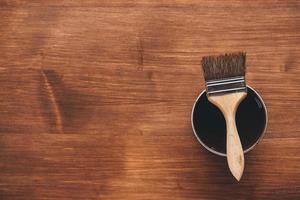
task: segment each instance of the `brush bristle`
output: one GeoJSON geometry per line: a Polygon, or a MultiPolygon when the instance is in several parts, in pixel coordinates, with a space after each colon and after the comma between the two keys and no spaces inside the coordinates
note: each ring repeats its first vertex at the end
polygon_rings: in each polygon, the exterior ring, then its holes
{"type": "Polygon", "coordinates": [[[204,73],[204,77],[206,81],[215,80],[219,80],[228,78],[233,77],[241,76],[245,76],[245,70],[246,54],[243,52],[240,52],[236,53],[230,53],[222,55],[216,56],[211,56],[203,57],[202,60],[202,65],[204,73]]]}

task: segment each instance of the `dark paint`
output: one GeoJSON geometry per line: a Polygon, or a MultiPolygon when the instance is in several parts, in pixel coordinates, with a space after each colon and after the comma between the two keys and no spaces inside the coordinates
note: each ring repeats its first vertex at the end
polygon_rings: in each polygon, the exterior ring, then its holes
{"type": "MultiPolygon", "coordinates": [[[[193,114],[193,123],[195,131],[199,139],[208,147],[220,153],[226,154],[226,125],[225,120],[221,112],[218,108],[208,101],[206,94],[207,93],[203,93],[200,98],[196,102],[193,114]]],[[[264,131],[266,122],[266,112],[260,99],[257,95],[252,89],[248,88],[247,96],[241,103],[238,108],[236,115],[236,122],[238,131],[244,151],[249,148],[256,143],[264,131]]]]}

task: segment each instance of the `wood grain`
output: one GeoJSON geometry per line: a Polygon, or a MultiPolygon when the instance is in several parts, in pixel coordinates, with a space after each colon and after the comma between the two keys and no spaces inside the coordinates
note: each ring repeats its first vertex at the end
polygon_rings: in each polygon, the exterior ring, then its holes
{"type": "Polygon", "coordinates": [[[59,0],[49,1],[0,0],[0,174],[0,199],[190,199],[296,199],[300,199],[300,102],[300,2],[295,0],[281,1],[270,0],[260,1],[231,0],[227,1],[169,0],[157,1],[59,0]],[[190,115],[193,102],[204,86],[200,62],[202,56],[233,51],[247,51],[247,83],[259,91],[267,104],[269,116],[268,130],[264,139],[256,148],[245,156],[246,164],[243,179],[238,184],[232,177],[226,166],[226,159],[211,154],[198,144],[191,130],[190,115]]]}

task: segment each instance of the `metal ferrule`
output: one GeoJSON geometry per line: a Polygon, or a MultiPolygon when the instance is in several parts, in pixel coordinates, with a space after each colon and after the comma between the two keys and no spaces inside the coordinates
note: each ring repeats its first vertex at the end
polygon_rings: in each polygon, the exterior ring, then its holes
{"type": "Polygon", "coordinates": [[[215,80],[207,81],[206,84],[206,90],[208,95],[222,94],[224,93],[240,91],[245,91],[246,93],[247,87],[246,89],[245,77],[243,76],[239,76],[241,77],[233,77],[220,80],[215,80]]]}

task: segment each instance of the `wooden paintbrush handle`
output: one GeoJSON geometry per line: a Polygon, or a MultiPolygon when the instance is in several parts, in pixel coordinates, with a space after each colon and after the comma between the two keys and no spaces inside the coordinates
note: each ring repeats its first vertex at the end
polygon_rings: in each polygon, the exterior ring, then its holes
{"type": "Polygon", "coordinates": [[[227,161],[230,169],[234,177],[239,181],[241,178],[243,173],[244,167],[244,155],[243,150],[238,133],[236,126],[235,119],[235,113],[231,112],[233,113],[226,113],[225,117],[226,121],[227,133],[227,161]]]}
{"type": "Polygon", "coordinates": [[[221,110],[224,116],[226,121],[227,133],[227,161],[231,172],[235,178],[239,181],[243,173],[244,167],[244,156],[242,147],[236,127],[235,116],[237,108],[242,100],[246,97],[247,93],[245,92],[232,92],[234,93],[222,94],[224,95],[209,96],[208,99],[221,110]]]}

